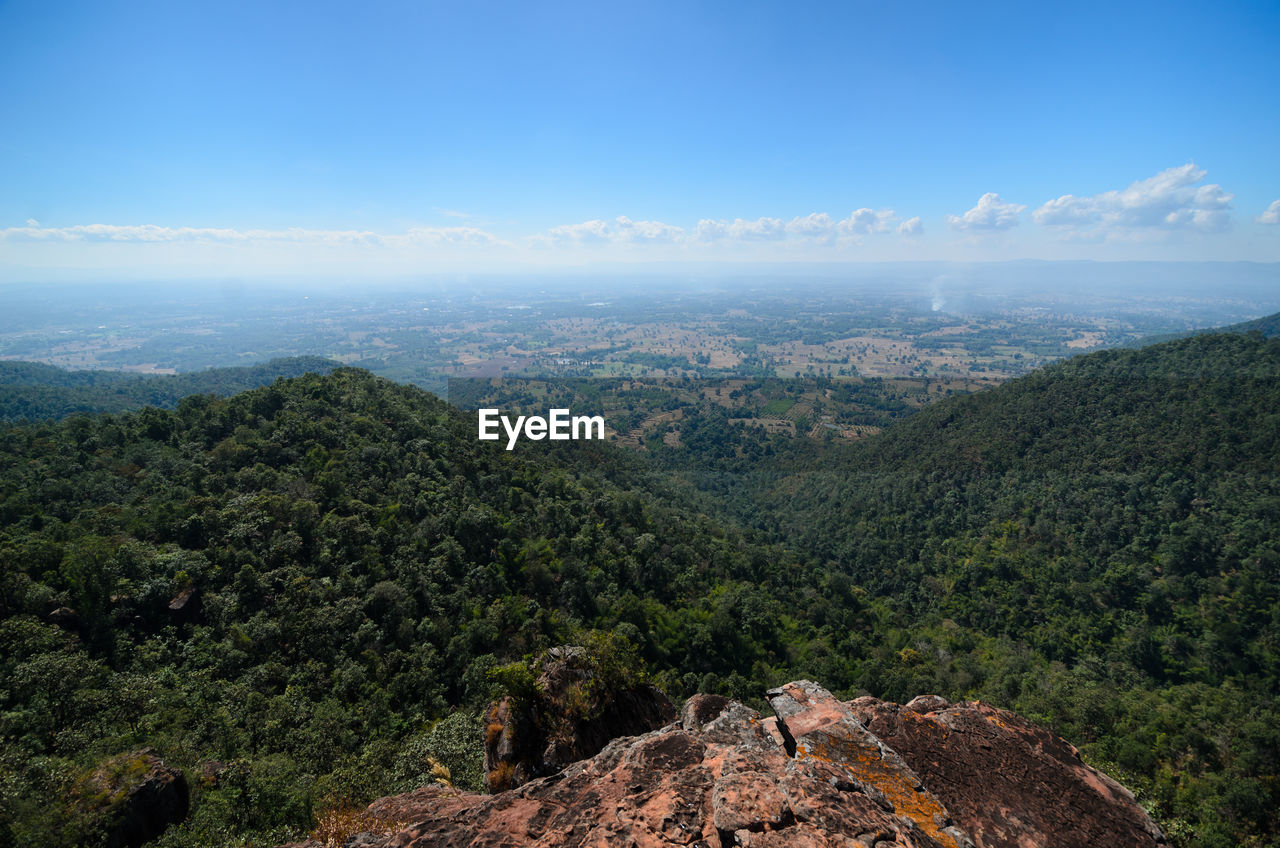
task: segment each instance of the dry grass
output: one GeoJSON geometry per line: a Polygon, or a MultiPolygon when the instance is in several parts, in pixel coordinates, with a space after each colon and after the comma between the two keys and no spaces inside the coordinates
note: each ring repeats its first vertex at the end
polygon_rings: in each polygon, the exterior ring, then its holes
{"type": "Polygon", "coordinates": [[[377,817],[364,808],[343,804],[326,809],[317,815],[317,823],[309,838],[325,848],[340,848],[355,835],[364,832],[368,832],[378,836],[390,834],[407,826],[410,822],[398,820],[389,820],[377,817]]]}
{"type": "Polygon", "coordinates": [[[433,757],[428,757],[428,764],[430,765],[433,782],[451,791],[455,794],[460,794],[459,790],[454,786],[452,779],[451,770],[433,757]]]}

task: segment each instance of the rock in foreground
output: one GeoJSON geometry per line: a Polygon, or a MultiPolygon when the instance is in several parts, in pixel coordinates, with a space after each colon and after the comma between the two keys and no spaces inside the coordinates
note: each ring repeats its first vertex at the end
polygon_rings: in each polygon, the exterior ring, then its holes
{"type": "Polygon", "coordinates": [[[1028,846],[1155,846],[1166,840],[1128,790],[1109,777],[1083,764],[1075,747],[1013,713],[976,702],[952,706],[937,696],[924,696],[902,706],[867,697],[857,699],[849,705],[867,729],[898,754],[945,803],[960,824],[982,848],[1024,848],[1028,846]]]}
{"type": "Polygon", "coordinates": [[[158,837],[169,825],[182,821],[189,811],[189,789],[182,772],[168,766],[148,747],[134,752],[111,758],[97,767],[77,788],[75,801],[82,809],[98,816],[106,832],[105,844],[111,848],[135,848],[158,837]]]}
{"type": "Polygon", "coordinates": [[[372,820],[402,823],[385,835],[359,834],[348,844],[405,848],[612,846],[740,846],[804,848],[1069,848],[1101,845],[1153,848],[1165,839],[1124,788],[1081,763],[1073,747],[1011,714],[977,703],[951,706],[941,699],[919,699],[904,707],[863,697],[848,705],[813,683],[800,680],[768,693],[775,716],[765,717],[745,706],[718,696],[698,695],[685,704],[679,721],[647,734],[613,740],[598,755],[511,791],[485,796],[432,787],[375,802],[369,809],[372,820]]]}

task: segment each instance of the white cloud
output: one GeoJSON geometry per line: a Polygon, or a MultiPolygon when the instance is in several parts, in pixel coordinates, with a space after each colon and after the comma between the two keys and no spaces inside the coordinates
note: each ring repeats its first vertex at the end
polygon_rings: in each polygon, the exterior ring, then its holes
{"type": "Polygon", "coordinates": [[[787,235],[822,240],[830,239],[834,233],[836,225],[831,216],[826,213],[812,213],[803,217],[797,216],[787,223],[785,228],[787,235]]]}
{"type": "Polygon", "coordinates": [[[919,236],[923,234],[923,225],[920,217],[916,216],[902,222],[898,228],[898,234],[905,236],[919,236]]]}
{"type": "Polygon", "coordinates": [[[998,194],[990,192],[980,198],[977,205],[960,216],[948,215],[947,219],[950,226],[957,230],[1005,230],[1017,225],[1020,213],[1026,209],[1025,205],[1007,203],[1001,200],[998,194]]]}
{"type": "Polygon", "coordinates": [[[694,228],[692,237],[694,241],[703,242],[709,242],[721,240],[726,237],[726,222],[709,219],[701,219],[694,228]]]}
{"type": "Polygon", "coordinates": [[[122,225],[92,224],[58,228],[31,226],[0,229],[0,240],[25,241],[169,243],[281,243],[327,245],[498,245],[504,243],[491,233],[471,227],[418,227],[401,234],[381,234],[371,231],[349,230],[314,230],[302,228],[291,228],[280,230],[216,228],[168,227],[153,225],[122,225]]]}
{"type": "Polygon", "coordinates": [[[839,222],[838,229],[841,234],[846,236],[867,235],[889,232],[892,222],[897,219],[893,210],[885,210],[875,211],[868,208],[861,208],[851,213],[848,218],[839,222]]]}
{"type": "Polygon", "coordinates": [[[1231,195],[1215,184],[1196,186],[1208,172],[1189,163],[1182,166],[1168,169],[1119,191],[1114,190],[1087,197],[1078,197],[1068,194],[1047,202],[1032,214],[1036,222],[1047,226],[1079,230],[1092,230],[1121,234],[1142,230],[1190,230],[1215,233],[1228,227],[1231,195]]]}
{"type": "Polygon", "coordinates": [[[592,220],[576,224],[562,225],[550,229],[545,236],[533,237],[543,243],[602,243],[608,240],[609,233],[608,224],[601,220],[592,220]]]}
{"type": "Polygon", "coordinates": [[[1273,225],[1280,225],[1280,199],[1272,202],[1264,212],[1256,219],[1258,223],[1273,225]]]}
{"type": "MultiPolygon", "coordinates": [[[[841,221],[822,211],[786,220],[774,217],[725,220],[703,219],[691,230],[661,221],[632,219],[622,215],[611,221],[597,219],[557,226],[522,240],[532,247],[578,247],[596,245],[690,245],[723,242],[836,245],[859,241],[864,236],[888,233],[899,220],[894,211],[859,208],[841,221]]],[[[489,231],[473,226],[415,227],[399,233],[381,233],[369,230],[259,229],[172,227],[148,224],[136,225],[95,224],[43,228],[32,218],[26,226],[0,229],[0,242],[46,242],[227,245],[286,244],[300,246],[368,246],[392,248],[513,246],[489,231]]],[[[919,232],[918,218],[916,222],[906,232],[919,232]]]]}
{"type": "Polygon", "coordinates": [[[613,224],[602,220],[592,220],[575,224],[562,225],[549,229],[546,233],[529,237],[528,241],[535,246],[604,244],[611,243],[675,243],[684,239],[684,228],[657,221],[634,221],[626,216],[618,216],[613,224]]]}
{"type": "Polygon", "coordinates": [[[780,218],[763,217],[753,220],[735,219],[731,222],[724,220],[701,219],[694,230],[694,238],[698,241],[717,241],[726,239],[744,241],[776,241],[784,239],[787,234],[787,224],[780,218]]]}
{"type": "Polygon", "coordinates": [[[730,240],[751,242],[810,241],[826,243],[855,240],[862,236],[889,232],[897,217],[893,210],[874,210],[862,208],[853,212],[848,218],[837,221],[824,212],[795,217],[786,222],[779,218],[765,217],[749,220],[739,218],[732,221],[707,219],[700,220],[693,232],[692,239],[699,242],[730,240]]]}
{"type": "Polygon", "coordinates": [[[412,244],[449,245],[495,246],[506,243],[487,231],[471,227],[416,227],[409,230],[403,237],[395,236],[380,237],[386,242],[401,238],[412,244]]]}
{"type": "Polygon", "coordinates": [[[208,241],[239,241],[248,238],[247,234],[235,230],[207,228],[172,228],[153,225],[121,225],[93,224],[58,228],[33,226],[10,228],[0,231],[0,236],[7,239],[51,241],[80,241],[84,240],[128,242],[158,242],[203,240],[208,241]]]}
{"type": "Polygon", "coordinates": [[[617,227],[615,234],[615,239],[623,241],[653,243],[673,243],[682,240],[684,235],[684,228],[656,221],[633,221],[625,216],[620,216],[616,219],[617,227]]]}

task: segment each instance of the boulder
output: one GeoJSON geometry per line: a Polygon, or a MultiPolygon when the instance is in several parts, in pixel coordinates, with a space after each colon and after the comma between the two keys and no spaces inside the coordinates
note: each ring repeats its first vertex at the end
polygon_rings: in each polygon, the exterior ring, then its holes
{"type": "Polygon", "coordinates": [[[48,620],[53,624],[65,630],[72,632],[78,631],[81,627],[81,620],[77,612],[73,609],[62,606],[51,611],[48,615],[48,620]]]}
{"type": "Polygon", "coordinates": [[[490,795],[462,793],[438,785],[380,800],[369,806],[366,821],[385,824],[362,831],[360,844],[382,848],[584,848],[673,846],[775,848],[1090,848],[1101,845],[1140,848],[1162,844],[1163,837],[1128,793],[1109,779],[1083,765],[1067,743],[1013,715],[981,704],[950,705],[936,697],[912,700],[906,707],[866,698],[844,703],[813,682],[797,681],[767,693],[773,717],[721,696],[699,695],[687,700],[677,720],[646,733],[614,739],[593,756],[510,790],[490,795]]]}
{"type": "Polygon", "coordinates": [[[110,848],[135,848],[156,838],[170,825],[185,820],[189,810],[189,788],[181,771],[167,766],[149,747],[114,757],[102,763],[78,784],[75,802],[83,809],[101,820],[107,833],[106,845],[110,848]]]}
{"type": "Polygon", "coordinates": [[[203,610],[199,589],[193,586],[189,586],[178,592],[169,602],[167,608],[170,620],[178,624],[197,622],[201,620],[203,610]]]}

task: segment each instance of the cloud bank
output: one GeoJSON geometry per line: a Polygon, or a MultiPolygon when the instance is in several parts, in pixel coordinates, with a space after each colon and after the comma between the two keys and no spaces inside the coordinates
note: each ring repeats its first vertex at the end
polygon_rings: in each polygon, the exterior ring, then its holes
{"type": "Polygon", "coordinates": [[[66,227],[41,227],[28,220],[28,226],[0,230],[0,239],[15,241],[173,243],[236,243],[266,242],[323,245],[375,245],[398,246],[421,245],[473,245],[494,246],[506,243],[496,236],[481,229],[469,227],[416,227],[398,234],[381,234],[371,231],[292,228],[281,230],[217,228],[169,227],[153,225],[119,225],[97,224],[66,227]]]}
{"type": "Polygon", "coordinates": [[[1025,205],[1003,202],[997,193],[989,192],[981,197],[975,206],[960,216],[948,215],[946,220],[952,229],[963,231],[991,231],[1006,230],[1017,225],[1021,213],[1026,209],[1025,205]]]}
{"type": "Polygon", "coordinates": [[[1108,191],[1094,196],[1078,197],[1068,194],[1047,202],[1033,213],[1035,222],[1049,227],[1121,236],[1144,230],[1185,230],[1203,232],[1221,232],[1229,227],[1229,208],[1233,196],[1216,184],[1198,185],[1208,173],[1190,162],[1135,182],[1123,190],[1108,191]]]}
{"type": "Polygon", "coordinates": [[[899,219],[893,210],[873,210],[869,208],[861,208],[852,212],[847,218],[836,220],[826,213],[814,213],[801,217],[797,216],[786,222],[779,218],[761,218],[754,220],[737,219],[733,221],[706,219],[700,220],[694,232],[694,240],[702,242],[730,241],[773,241],[794,240],[824,243],[850,243],[859,241],[860,237],[891,232],[891,225],[899,219]]]}
{"type": "MultiPolygon", "coordinates": [[[[485,263],[536,263],[589,260],[680,259],[788,260],[949,258],[956,248],[985,250],[988,257],[1062,254],[1062,244],[1110,245],[1097,256],[1160,258],[1181,252],[1187,259],[1202,256],[1209,237],[1230,258],[1233,241],[1221,234],[1230,230],[1233,195],[1218,185],[1204,182],[1208,172],[1190,162],[1131,183],[1128,187],[1084,196],[1065,194],[1041,203],[1028,217],[1038,228],[1021,230],[1015,239],[1006,233],[1019,225],[1028,207],[988,191],[968,211],[938,217],[964,239],[949,242],[920,216],[900,216],[894,209],[859,207],[841,218],[821,211],[792,217],[704,218],[679,224],[620,216],[558,225],[534,234],[498,233],[462,220],[448,226],[421,226],[390,233],[361,229],[186,227],[149,224],[90,224],[48,227],[31,217],[22,225],[0,230],[0,264],[94,268],[95,263],[168,262],[176,265],[226,262],[327,265],[340,260],[354,267],[394,266],[409,270],[440,265],[479,267],[485,263]],[[1126,246],[1150,245],[1137,253],[1126,246]]],[[[1280,226],[1280,200],[1275,200],[1253,221],[1268,227],[1280,226]]],[[[1254,255],[1273,262],[1275,241],[1263,239],[1254,255]]],[[[467,213],[435,210],[454,219],[470,217],[467,213]]]]}
{"type": "MultiPolygon", "coordinates": [[[[527,242],[537,247],[583,245],[628,244],[657,244],[695,246],[731,243],[768,243],[857,244],[863,237],[891,233],[898,217],[894,211],[859,208],[843,219],[835,219],[823,211],[786,220],[775,217],[720,219],[701,218],[691,230],[659,221],[635,221],[622,215],[611,222],[598,219],[553,227],[543,233],[529,237],[527,242]]],[[[919,219],[913,218],[915,229],[899,230],[905,233],[917,232],[919,219]]]]}

